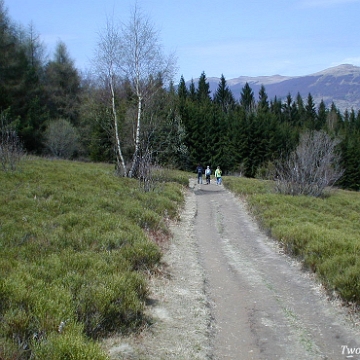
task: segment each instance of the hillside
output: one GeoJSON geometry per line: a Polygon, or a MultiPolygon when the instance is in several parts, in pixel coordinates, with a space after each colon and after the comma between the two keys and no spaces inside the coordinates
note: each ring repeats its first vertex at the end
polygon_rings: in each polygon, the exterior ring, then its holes
{"type": "MultiPolygon", "coordinates": [[[[316,73],[304,76],[297,76],[291,77],[278,75],[254,77],[241,76],[233,79],[227,79],[227,84],[232,91],[236,99],[239,99],[241,91],[246,82],[250,85],[254,93],[256,100],[258,97],[258,93],[261,86],[263,84],[270,99],[278,98],[283,99],[290,93],[294,100],[298,92],[305,100],[310,92],[316,104],[319,104],[322,98],[329,108],[332,102],[342,111],[349,110],[352,108],[356,111],[360,109],[360,67],[347,64],[336,66],[316,73]]],[[[208,79],[211,92],[215,91],[218,85],[220,78],[212,77],[208,79]]]]}

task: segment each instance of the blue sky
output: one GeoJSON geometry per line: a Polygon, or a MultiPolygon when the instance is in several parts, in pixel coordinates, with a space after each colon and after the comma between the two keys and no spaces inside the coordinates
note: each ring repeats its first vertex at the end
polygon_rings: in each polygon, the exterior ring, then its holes
{"type": "MultiPolygon", "coordinates": [[[[215,0],[137,0],[138,5],[159,31],[165,53],[175,52],[179,69],[174,80],[176,84],[182,74],[186,80],[199,77],[203,70],[207,77],[220,77],[222,73],[227,80],[241,76],[263,76],[279,74],[289,76],[299,76],[314,73],[336,65],[347,63],[360,66],[360,0],[215,0]]],[[[99,32],[105,25],[107,16],[112,16],[117,21],[127,22],[136,1],[129,0],[4,0],[11,20],[24,26],[32,23],[42,39],[50,55],[59,39],[64,42],[78,69],[88,69],[95,50],[99,32]]]]}

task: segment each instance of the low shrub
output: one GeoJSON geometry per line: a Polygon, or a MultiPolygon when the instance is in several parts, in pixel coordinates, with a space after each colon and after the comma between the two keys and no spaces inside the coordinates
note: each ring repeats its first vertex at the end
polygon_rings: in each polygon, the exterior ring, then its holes
{"type": "Polygon", "coordinates": [[[69,323],[64,325],[63,329],[60,331],[51,333],[48,337],[46,341],[40,342],[34,341],[34,357],[38,360],[62,360],[66,359],[77,360],[88,360],[92,359],[101,360],[109,360],[109,358],[103,351],[97,343],[84,337],[82,325],[74,323],[69,323]]]}
{"type": "Polygon", "coordinates": [[[189,178],[193,177],[193,174],[181,171],[162,168],[157,168],[153,170],[152,175],[153,178],[156,183],[171,183],[169,182],[177,183],[185,187],[189,186],[189,178]]]}
{"type": "Polygon", "coordinates": [[[89,283],[81,287],[75,300],[77,309],[78,320],[84,324],[86,333],[89,337],[96,338],[103,336],[116,331],[120,332],[134,329],[143,322],[143,317],[142,313],[144,308],[145,299],[148,292],[146,283],[143,277],[139,274],[130,272],[108,277],[102,281],[89,283]]]}
{"type": "Polygon", "coordinates": [[[331,289],[335,289],[343,298],[349,301],[360,303],[360,280],[359,276],[360,272],[360,265],[358,257],[355,253],[335,255],[332,257],[327,259],[320,264],[318,268],[318,271],[326,286],[331,289]]]}
{"type": "Polygon", "coordinates": [[[148,288],[144,271],[150,271],[159,263],[161,256],[160,248],[151,240],[148,234],[161,233],[168,235],[165,219],[176,218],[179,207],[183,202],[183,187],[177,183],[161,183],[148,193],[140,191],[137,180],[115,177],[112,165],[55,161],[33,158],[23,163],[20,172],[0,172],[1,187],[0,194],[0,359],[88,359],[94,360],[107,358],[93,340],[113,333],[135,330],[146,321],[143,311],[148,292],[148,288]]]}
{"type": "Polygon", "coordinates": [[[125,246],[122,250],[122,254],[126,260],[130,263],[133,270],[148,270],[154,268],[160,262],[161,258],[158,246],[151,242],[138,240],[131,246],[125,246]]]}
{"type": "Polygon", "coordinates": [[[252,179],[241,177],[228,176],[224,180],[224,185],[230,190],[237,194],[245,196],[262,193],[269,193],[273,187],[273,182],[268,181],[264,181],[257,179],[252,179]]]}

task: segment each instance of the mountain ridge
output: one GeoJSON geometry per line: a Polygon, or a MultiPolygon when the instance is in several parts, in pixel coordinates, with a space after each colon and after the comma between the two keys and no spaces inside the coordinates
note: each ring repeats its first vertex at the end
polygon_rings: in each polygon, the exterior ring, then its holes
{"type": "MultiPolygon", "coordinates": [[[[341,112],[353,109],[356,111],[360,109],[360,67],[349,64],[341,64],[312,74],[300,76],[287,76],[277,75],[252,77],[248,76],[241,76],[232,79],[226,80],[227,85],[230,89],[236,99],[240,98],[241,91],[243,87],[247,82],[253,90],[255,99],[258,100],[258,95],[261,85],[264,85],[269,100],[273,100],[275,96],[283,101],[290,94],[294,101],[299,92],[305,102],[310,92],[312,96],[315,104],[318,105],[323,100],[328,108],[333,102],[341,112]]],[[[211,77],[206,79],[210,86],[211,94],[215,93],[221,78],[211,77]]],[[[198,79],[194,79],[194,83],[197,84],[198,79]]]]}

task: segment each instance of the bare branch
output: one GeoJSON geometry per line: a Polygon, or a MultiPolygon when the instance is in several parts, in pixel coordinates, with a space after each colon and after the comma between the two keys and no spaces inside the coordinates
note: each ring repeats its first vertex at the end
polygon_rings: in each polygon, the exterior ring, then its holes
{"type": "Polygon", "coordinates": [[[112,126],[114,132],[113,136],[117,162],[117,170],[125,176],[127,175],[126,164],[122,152],[118,124],[118,118],[116,102],[116,82],[120,76],[119,72],[120,70],[119,65],[121,58],[121,44],[119,30],[110,19],[107,19],[106,27],[103,32],[99,34],[98,50],[95,64],[95,68],[99,77],[110,94],[111,102],[108,106],[111,108],[112,126]]]}
{"type": "Polygon", "coordinates": [[[295,151],[284,161],[277,163],[276,168],[277,175],[276,186],[277,191],[284,194],[301,195],[321,196],[326,188],[333,186],[338,179],[342,176],[343,172],[339,165],[339,157],[334,150],[339,141],[330,137],[325,131],[316,131],[302,134],[299,144],[295,151]]]}
{"type": "Polygon", "coordinates": [[[0,161],[3,172],[8,170],[15,171],[18,163],[22,157],[24,153],[19,139],[15,130],[11,128],[8,122],[8,118],[6,112],[1,112],[0,115],[0,161]]]}

